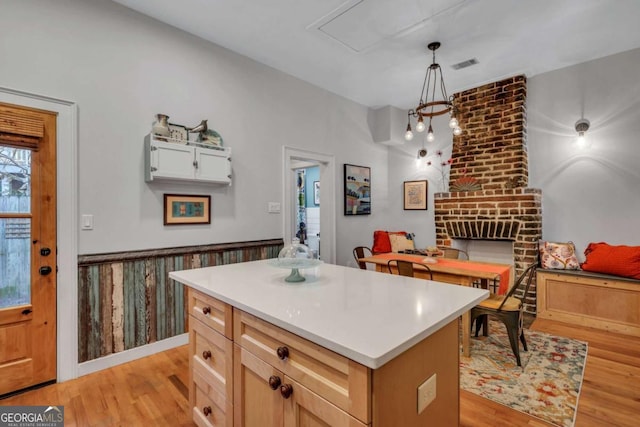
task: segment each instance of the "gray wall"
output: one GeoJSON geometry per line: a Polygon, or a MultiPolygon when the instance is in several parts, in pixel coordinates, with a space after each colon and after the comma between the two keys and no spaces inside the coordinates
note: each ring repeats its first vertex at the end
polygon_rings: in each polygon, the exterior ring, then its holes
{"type": "MultiPolygon", "coordinates": [[[[336,194],[342,196],[342,163],[371,166],[372,176],[372,216],[344,217],[342,199],[336,202],[338,264],[352,265],[351,248],[360,244],[371,244],[373,229],[404,229],[415,232],[418,246],[434,244],[433,193],[439,190],[439,170],[416,163],[416,154],[422,143],[417,137],[410,143],[389,147],[372,142],[364,107],[108,1],[86,0],[0,0],[0,86],[76,101],[79,107],[79,214],[94,214],[94,230],[79,232],[79,253],[83,254],[282,237],[282,216],[267,213],[267,201],[282,201],[282,145],[336,155],[336,194]],[[142,142],[157,112],[168,114],[172,122],[190,125],[206,118],[233,150],[233,187],[144,183],[142,142]],[[212,225],[174,228],[162,226],[162,194],[168,192],[212,194],[212,225]],[[402,181],[429,179],[429,211],[403,211],[402,206],[402,181]]],[[[589,240],[640,245],[640,228],[636,226],[640,203],[639,147],[640,123],[640,81],[640,49],[529,78],[528,122],[531,186],[543,189],[544,238],[551,240],[573,240],[581,253],[589,240]],[[573,125],[583,113],[593,123],[588,135],[593,144],[589,150],[575,151],[573,125]]],[[[436,149],[443,149],[445,160],[450,154],[451,135],[445,120],[435,120],[436,143],[428,144],[429,158],[437,162],[436,149]]]]}
{"type": "MultiPolygon", "coordinates": [[[[640,79],[640,49],[638,49],[528,78],[527,123],[530,180],[529,187],[543,189],[543,238],[552,241],[574,241],[580,259],[584,260],[583,252],[589,242],[605,241],[614,244],[640,245],[640,79]],[[587,137],[591,147],[580,149],[576,146],[575,122],[583,116],[592,122],[587,137]]],[[[433,209],[433,192],[441,191],[439,168],[415,161],[417,152],[423,143],[416,137],[412,142],[389,148],[389,214],[403,219],[393,221],[405,230],[415,232],[417,246],[431,245],[435,240],[433,209]],[[402,211],[402,181],[428,178],[429,182],[428,211],[402,211]]],[[[451,137],[445,120],[435,120],[434,127],[436,141],[426,144],[429,153],[426,159],[438,162],[436,150],[443,150],[445,160],[450,154],[451,137]]]]}
{"type": "Polygon", "coordinates": [[[640,245],[640,79],[640,49],[638,49],[536,76],[528,80],[528,139],[530,166],[530,186],[543,189],[543,239],[555,241],[573,240],[582,261],[584,250],[589,242],[607,242],[613,244],[640,245]],[[576,146],[575,122],[582,117],[590,120],[591,126],[586,135],[591,147],[581,149],[576,146]]]}
{"type": "MultiPolygon", "coordinates": [[[[336,155],[337,194],[342,194],[342,163],[367,164],[375,172],[374,191],[385,194],[387,148],[372,142],[364,107],[108,1],[50,0],[0,1],[0,86],[75,101],[79,107],[79,214],[94,214],[94,230],[79,232],[79,254],[228,242],[282,237],[282,216],[267,213],[267,202],[282,201],[282,145],[336,155]],[[171,122],[192,125],[204,119],[223,136],[225,144],[233,149],[233,184],[230,188],[187,184],[145,184],[143,177],[143,136],[149,132],[155,113],[168,113],[171,122]],[[168,192],[212,194],[212,222],[210,226],[163,227],[162,196],[168,192]]],[[[371,240],[370,220],[384,216],[384,201],[382,197],[374,201],[377,213],[369,218],[343,218],[341,202],[337,203],[337,262],[344,265],[351,260],[351,247],[371,240]]]]}

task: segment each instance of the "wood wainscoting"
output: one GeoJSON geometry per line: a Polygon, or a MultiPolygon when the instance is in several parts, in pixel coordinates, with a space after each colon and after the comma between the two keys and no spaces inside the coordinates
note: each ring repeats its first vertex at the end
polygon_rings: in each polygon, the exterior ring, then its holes
{"type": "Polygon", "coordinates": [[[182,284],[169,279],[168,273],[172,271],[266,259],[276,257],[283,246],[283,239],[266,240],[127,252],[78,256],[78,332],[79,336],[78,359],[80,363],[127,350],[185,333],[187,329],[186,290],[182,284]]]}

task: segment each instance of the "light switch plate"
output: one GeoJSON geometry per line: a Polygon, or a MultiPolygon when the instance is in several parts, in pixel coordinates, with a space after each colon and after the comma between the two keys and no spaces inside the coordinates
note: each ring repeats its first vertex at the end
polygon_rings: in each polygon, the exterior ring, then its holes
{"type": "Polygon", "coordinates": [[[417,392],[417,412],[420,413],[430,404],[435,400],[436,396],[436,374],[433,374],[430,378],[425,381],[418,387],[417,392]]]}
{"type": "Polygon", "coordinates": [[[93,228],[93,215],[83,214],[81,220],[81,228],[84,230],[92,230],[93,228]]]}

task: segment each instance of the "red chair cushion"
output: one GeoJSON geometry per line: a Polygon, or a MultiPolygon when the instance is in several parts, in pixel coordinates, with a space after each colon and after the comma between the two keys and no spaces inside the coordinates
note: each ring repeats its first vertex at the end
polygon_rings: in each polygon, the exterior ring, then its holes
{"type": "Polygon", "coordinates": [[[403,231],[391,232],[380,230],[376,230],[373,235],[374,241],[372,248],[372,254],[385,253],[392,252],[392,248],[389,236],[389,234],[399,234],[406,235],[406,232],[403,231]]]}
{"type": "Polygon", "coordinates": [[[590,243],[587,247],[584,252],[586,259],[581,265],[582,270],[631,278],[640,279],[640,246],[627,246],[623,245],[617,246],[613,246],[603,242],[597,243],[590,243]]]}

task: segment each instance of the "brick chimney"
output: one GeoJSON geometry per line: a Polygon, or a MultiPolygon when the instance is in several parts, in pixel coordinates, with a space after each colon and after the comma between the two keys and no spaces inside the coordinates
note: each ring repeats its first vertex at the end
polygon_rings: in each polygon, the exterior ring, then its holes
{"type": "MultiPolygon", "coordinates": [[[[509,240],[513,242],[516,278],[531,263],[537,260],[537,243],[542,234],[542,190],[528,188],[528,167],[526,137],[526,77],[521,75],[455,94],[458,111],[457,117],[463,130],[463,134],[454,138],[450,176],[450,187],[461,177],[476,178],[481,190],[477,191],[438,193],[435,196],[436,244],[450,246],[453,239],[509,240]]],[[[535,314],[536,290],[533,284],[526,298],[525,309],[535,314]]]]}

